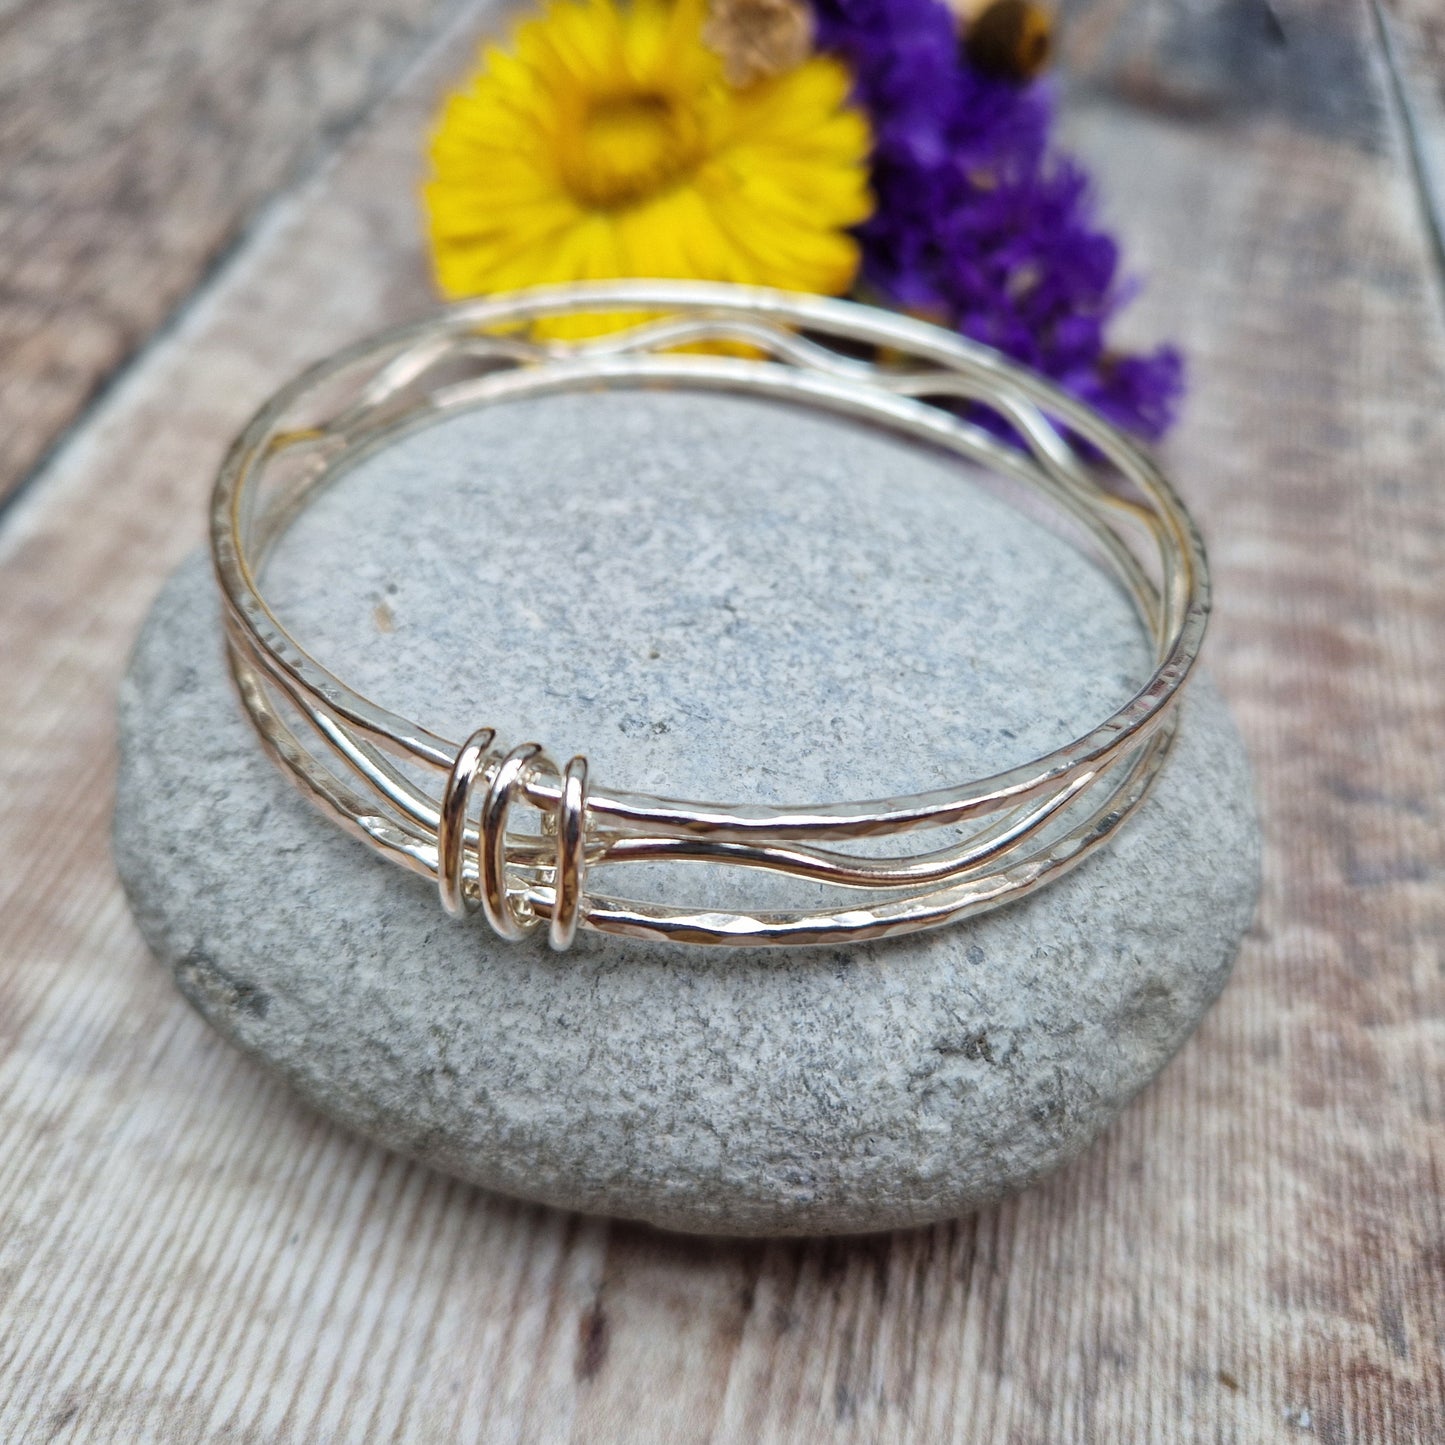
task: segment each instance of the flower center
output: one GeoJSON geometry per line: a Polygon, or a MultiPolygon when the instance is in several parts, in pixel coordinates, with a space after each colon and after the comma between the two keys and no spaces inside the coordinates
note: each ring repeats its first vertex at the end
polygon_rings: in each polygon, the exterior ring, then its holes
{"type": "Polygon", "coordinates": [[[586,100],[574,123],[564,127],[560,156],[563,180],[575,199],[591,208],[609,209],[627,206],[666,190],[694,168],[700,156],[701,139],[693,110],[661,91],[643,91],[599,96],[586,100]]]}

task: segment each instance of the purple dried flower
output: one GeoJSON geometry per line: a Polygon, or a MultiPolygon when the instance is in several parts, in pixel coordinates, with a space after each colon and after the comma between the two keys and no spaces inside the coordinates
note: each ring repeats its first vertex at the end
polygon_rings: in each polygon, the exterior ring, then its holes
{"type": "Polygon", "coordinates": [[[814,0],[820,48],[839,54],[853,72],[857,97],[871,117],[875,141],[872,181],[878,208],[860,230],[865,281],[897,305],[919,310],[1035,368],[1124,426],[1154,440],[1171,425],[1183,390],[1183,360],[1170,346],[1147,355],[1119,356],[1106,347],[1106,325],[1132,293],[1119,279],[1117,243],[1095,225],[1088,178],[1076,164],[1048,153],[1053,101],[1046,87],[986,77],[961,55],[951,13],[939,0],[814,0]]]}

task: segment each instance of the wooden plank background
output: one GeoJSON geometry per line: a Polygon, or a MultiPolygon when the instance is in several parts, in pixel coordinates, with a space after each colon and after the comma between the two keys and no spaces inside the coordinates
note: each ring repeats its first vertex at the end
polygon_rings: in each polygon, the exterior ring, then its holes
{"type": "Polygon", "coordinates": [[[8,0],[0,6],[0,352],[0,498],[13,489],[123,364],[236,241],[256,208],[334,143],[405,66],[407,56],[449,6],[446,0],[208,0],[8,0]]]}
{"type": "MultiPolygon", "coordinates": [[[[440,5],[323,5],[304,49],[350,100],[279,104],[252,92],[280,6],[251,6],[257,29],[172,32],[173,77],[211,77],[272,160],[258,169],[197,153],[234,183],[196,179],[181,140],[197,113],[167,110],[167,160],[133,226],[207,235],[176,261],[127,263],[139,297],[122,336],[60,369],[82,381],[52,387],[48,343],[0,349],[14,475],[79,418],[0,525],[0,1441],[966,1441],[970,1442],[1437,1441],[1445,1437],[1445,827],[1445,311],[1426,183],[1441,134],[1433,0],[1199,4],[1098,0],[1068,6],[1069,125],[1150,288],[1132,323],[1140,334],[1178,336],[1193,359],[1193,400],[1168,453],[1213,543],[1221,601],[1209,661],[1235,706],[1256,764],[1269,853],[1262,911],[1225,997],[1178,1059],[1087,1155],[1041,1187],[975,1218],[891,1238],[781,1243],[676,1239],[500,1200],[384,1154],[323,1121],[208,1031],[146,954],[128,919],[106,850],[115,688],[129,643],[166,570],[200,539],[204,493],[224,440],[263,395],[307,359],[430,302],[414,204],[419,138],[434,97],[482,22],[440,5]],[[174,304],[339,115],[390,76],[390,98],[269,208],[178,312],[174,304]],[[165,319],[167,326],[127,369],[117,363],[165,319]],[[79,410],[102,376],[116,377],[100,404],[79,410]],[[227,216],[196,217],[219,194],[227,216]]],[[[48,235],[55,260],[37,311],[85,327],[107,282],[104,208],[78,223],[64,151],[39,113],[0,128],[18,205],[0,209],[8,268],[22,234],[48,235]]],[[[5,10],[0,69],[65,78],[64,96],[110,64],[104,46],[70,45],[58,15],[83,30],[101,7],[70,1],[5,10]]],[[[25,318],[14,287],[0,289],[0,314],[25,318]]],[[[153,4],[187,28],[200,11],[153,4]]]]}

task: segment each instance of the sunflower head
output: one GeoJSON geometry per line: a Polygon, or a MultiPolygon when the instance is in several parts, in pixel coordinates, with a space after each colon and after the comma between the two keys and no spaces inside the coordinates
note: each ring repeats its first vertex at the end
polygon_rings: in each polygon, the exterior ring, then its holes
{"type": "Polygon", "coordinates": [[[740,89],[727,84],[719,57],[703,41],[703,0],[554,0],[542,14],[519,25],[507,46],[488,48],[466,86],[446,100],[434,134],[425,200],[438,283],[448,296],[461,297],[541,283],[625,277],[702,278],[832,294],[848,289],[858,268],[858,246],[848,231],[870,213],[867,173],[870,139],[866,120],[848,103],[849,77],[839,62],[817,56],[740,89]]]}

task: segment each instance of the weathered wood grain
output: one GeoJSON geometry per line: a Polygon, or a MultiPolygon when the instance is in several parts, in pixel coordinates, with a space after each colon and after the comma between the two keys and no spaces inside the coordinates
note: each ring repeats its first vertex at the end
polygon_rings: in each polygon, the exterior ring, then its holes
{"type": "Polygon", "coordinates": [[[1211,125],[1220,130],[1278,121],[1319,138],[1337,138],[1379,154],[1395,146],[1370,0],[1062,0],[1060,47],[1068,76],[1079,86],[1184,124],[1211,125]]]}
{"type": "Polygon", "coordinates": [[[1445,268],[1445,11],[1436,0],[1375,0],[1380,28],[1383,57],[1398,97],[1425,216],[1434,241],[1438,264],[1445,268]]]}
{"type": "Polygon", "coordinates": [[[0,8],[0,499],[14,487],[122,363],[145,341],[239,234],[258,205],[350,124],[394,78],[399,59],[452,8],[449,0],[226,0],[16,0],[0,8]]]}
{"type": "Polygon", "coordinates": [[[1290,104],[1125,107],[1105,69],[1070,121],[1150,286],[1134,324],[1179,336],[1193,357],[1194,399],[1169,455],[1210,536],[1220,585],[1210,663],[1235,705],[1256,763],[1268,842],[1266,898],[1234,981],[1195,1039],[1097,1147],[1045,1185],[975,1219],[899,1237],[778,1245],[676,1240],[493,1199],[363,1145],[314,1115],[207,1031],[144,953],[121,902],[105,849],[114,690],[129,641],[165,569],[199,538],[207,479],[227,435],[261,396],[305,359],[428,301],[412,201],[418,133],[439,66],[421,73],[328,171],[275,212],[32,487],[0,532],[0,1441],[19,1441],[965,1441],[971,1442],[1434,1441],[1445,1435],[1445,976],[1445,502],[1437,460],[1445,446],[1445,336],[1425,230],[1363,4],[1298,8],[1294,23],[1354,38],[1369,123],[1343,126],[1290,104]]]}

